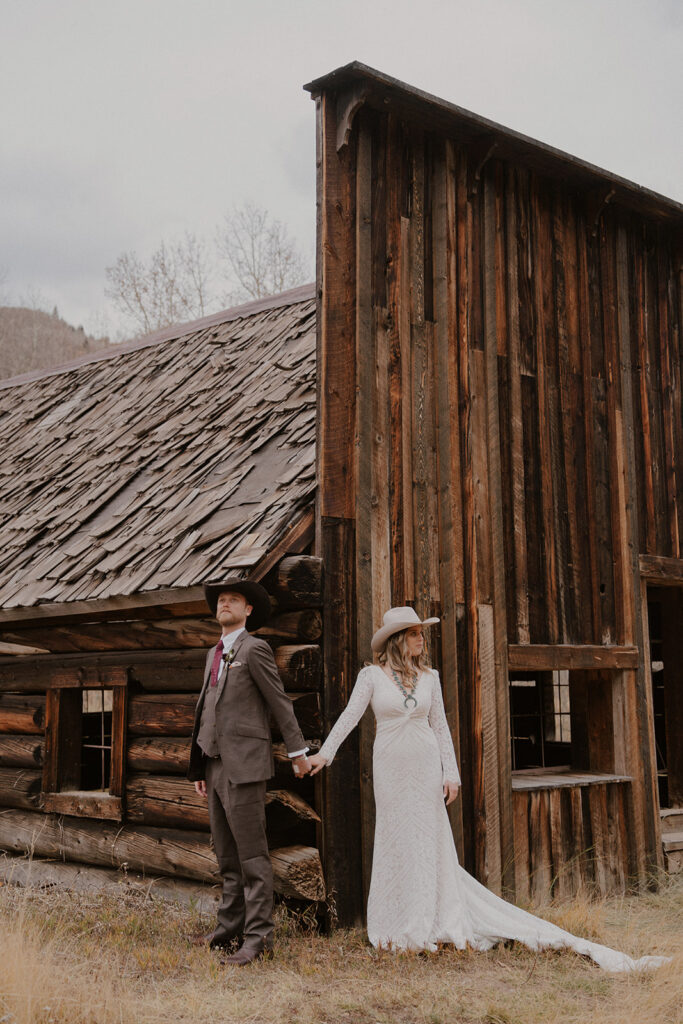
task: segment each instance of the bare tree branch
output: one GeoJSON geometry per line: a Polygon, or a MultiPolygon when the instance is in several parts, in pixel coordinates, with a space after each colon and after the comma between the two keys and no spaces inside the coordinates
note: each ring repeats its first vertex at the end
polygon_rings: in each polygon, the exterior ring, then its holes
{"type": "Polygon", "coordinates": [[[226,215],[222,227],[217,230],[216,242],[218,250],[238,283],[239,290],[230,294],[230,299],[249,298],[260,298],[275,294],[303,283],[306,278],[306,264],[294,241],[289,235],[287,229],[279,220],[271,218],[266,210],[247,202],[226,215]]]}
{"type": "Polygon", "coordinates": [[[170,244],[163,241],[146,264],[133,252],[122,253],[113,266],[107,267],[105,294],[128,320],[136,333],[147,333],[176,322],[194,319],[205,315],[211,301],[210,290],[211,269],[209,252],[204,242],[191,233],[187,233],[182,240],[170,244]]]}
{"type": "Polygon", "coordinates": [[[220,261],[204,241],[188,232],[181,241],[170,243],[163,241],[147,262],[143,261],[133,252],[125,252],[105,271],[107,280],[105,293],[137,334],[149,333],[170,324],[201,317],[222,302],[227,304],[245,299],[269,296],[303,283],[306,278],[306,263],[284,225],[265,210],[246,202],[225,217],[223,225],[217,229],[215,243],[220,261]],[[224,283],[223,295],[219,295],[212,284],[222,279],[224,283]]]}

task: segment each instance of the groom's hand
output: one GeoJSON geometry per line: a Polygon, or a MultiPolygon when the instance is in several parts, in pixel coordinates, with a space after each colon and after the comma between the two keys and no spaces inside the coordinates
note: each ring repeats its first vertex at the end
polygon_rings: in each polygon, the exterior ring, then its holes
{"type": "Polygon", "coordinates": [[[195,790],[198,795],[206,798],[207,794],[206,781],[204,780],[199,780],[194,782],[195,790]]]}
{"type": "Polygon", "coordinates": [[[297,778],[301,777],[309,773],[311,769],[308,757],[305,754],[291,759],[293,771],[297,778]]]}

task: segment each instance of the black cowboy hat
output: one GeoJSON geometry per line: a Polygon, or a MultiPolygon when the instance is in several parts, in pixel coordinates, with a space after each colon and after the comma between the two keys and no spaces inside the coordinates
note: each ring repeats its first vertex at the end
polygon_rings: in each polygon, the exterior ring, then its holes
{"type": "Polygon", "coordinates": [[[214,617],[216,616],[218,599],[220,594],[227,591],[231,591],[243,594],[253,609],[246,622],[246,629],[251,633],[266,624],[271,612],[270,598],[265,588],[258,583],[236,577],[217,583],[204,583],[205,598],[214,617]]]}

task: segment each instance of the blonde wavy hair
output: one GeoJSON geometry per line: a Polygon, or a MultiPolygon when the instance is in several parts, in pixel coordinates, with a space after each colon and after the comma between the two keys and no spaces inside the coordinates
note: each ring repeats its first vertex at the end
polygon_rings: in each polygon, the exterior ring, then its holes
{"type": "Polygon", "coordinates": [[[386,666],[402,676],[405,682],[411,685],[415,683],[420,673],[431,668],[425,647],[420,655],[416,657],[411,657],[408,651],[407,640],[408,629],[404,629],[390,636],[385,646],[377,655],[377,661],[381,666],[386,666]]]}

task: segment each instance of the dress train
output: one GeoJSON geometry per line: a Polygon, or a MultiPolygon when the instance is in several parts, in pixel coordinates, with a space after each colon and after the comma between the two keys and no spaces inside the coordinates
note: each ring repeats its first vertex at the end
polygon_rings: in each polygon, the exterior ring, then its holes
{"type": "Polygon", "coordinates": [[[569,948],[593,960],[607,971],[630,971],[659,966],[670,958],[648,955],[636,960],[616,950],[578,937],[499,898],[460,866],[443,798],[443,781],[461,783],[444,708],[438,674],[434,671],[422,672],[413,692],[415,700],[407,699],[378,665],[362,668],[347,706],[319,752],[330,764],[341,743],[356,725],[370,703],[377,722],[373,759],[376,823],[372,873],[367,912],[368,937],[375,947],[434,951],[441,942],[485,951],[500,941],[517,940],[532,949],[569,948]]]}

